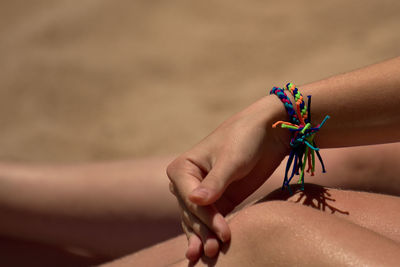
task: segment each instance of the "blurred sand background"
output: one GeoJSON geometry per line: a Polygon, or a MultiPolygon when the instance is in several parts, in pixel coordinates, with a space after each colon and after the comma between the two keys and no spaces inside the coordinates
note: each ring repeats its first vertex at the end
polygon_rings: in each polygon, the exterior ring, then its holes
{"type": "Polygon", "coordinates": [[[168,1],[148,0],[82,0],[78,1],[64,0],[1,0],[0,8],[0,160],[40,162],[75,162],[116,159],[179,153],[196,143],[226,118],[264,95],[267,88],[290,81],[302,84],[400,55],[400,0],[349,0],[326,1],[321,0],[273,1],[247,0],[195,1],[173,0],[168,1]]]}

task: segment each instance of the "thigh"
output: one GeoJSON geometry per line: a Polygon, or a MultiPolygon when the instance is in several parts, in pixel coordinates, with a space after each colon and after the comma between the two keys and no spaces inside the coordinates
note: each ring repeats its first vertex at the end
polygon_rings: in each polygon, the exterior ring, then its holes
{"type": "MultiPolygon", "coordinates": [[[[356,147],[328,149],[324,149],[320,152],[325,163],[326,169],[326,173],[322,173],[321,165],[317,162],[316,167],[315,176],[306,175],[305,182],[320,184],[329,187],[388,194],[400,196],[400,178],[398,174],[400,173],[400,166],[399,162],[400,154],[400,142],[398,143],[356,147]]],[[[255,194],[245,201],[241,207],[268,194],[278,187],[282,185],[283,177],[285,171],[287,159],[285,159],[262,187],[257,190],[255,194]]]]}
{"type": "Polygon", "coordinates": [[[400,154],[400,142],[395,143],[334,149],[321,150],[327,169],[327,173],[321,174],[317,170],[316,177],[308,177],[308,181],[332,187],[337,187],[349,189],[381,193],[400,196],[400,178],[398,174],[400,173],[400,166],[399,162],[400,154]]]}
{"type": "Polygon", "coordinates": [[[400,242],[400,197],[382,194],[330,188],[313,184],[305,184],[305,189],[303,192],[298,185],[292,186],[294,193],[291,195],[288,191],[276,190],[267,195],[260,203],[276,200],[286,201],[299,204],[308,207],[318,210],[324,213],[333,215],[341,218],[373,231],[397,242],[400,242]]]}
{"type": "MultiPolygon", "coordinates": [[[[400,204],[398,197],[376,194],[333,189],[310,184],[306,184],[305,192],[295,190],[294,195],[289,195],[279,189],[267,196],[262,202],[244,209],[236,213],[229,222],[232,232],[232,239],[230,243],[223,246],[223,250],[217,259],[211,259],[203,258],[197,265],[233,266],[251,264],[265,266],[265,260],[274,260],[268,264],[283,265],[288,265],[299,260],[305,264],[309,263],[334,264],[349,264],[341,260],[349,260],[361,263],[376,263],[400,251],[399,245],[400,239],[400,210],[395,208],[400,204]]],[[[166,266],[170,264],[177,266],[188,266],[188,262],[183,258],[186,246],[186,238],[181,237],[118,260],[105,266],[126,266],[140,262],[153,263],[147,266],[166,266]]]]}
{"type": "MultiPolygon", "coordinates": [[[[222,251],[217,259],[202,258],[195,266],[231,266],[235,265],[270,266],[290,266],[294,265],[309,266],[337,266],[348,265],[385,266],[395,266],[400,259],[399,255],[400,251],[400,223],[399,198],[391,196],[361,192],[337,190],[308,184],[306,193],[298,190],[292,195],[281,194],[281,190],[274,197],[270,196],[266,200],[239,212],[231,219],[232,238],[231,243],[223,246],[222,251]]],[[[182,261],[173,266],[186,266],[187,262],[182,261]]]]}
{"type": "Polygon", "coordinates": [[[165,173],[165,168],[172,157],[147,158],[110,162],[86,163],[74,165],[36,165],[0,162],[0,214],[4,215],[0,221],[0,233],[22,241],[30,241],[47,244],[58,247],[73,246],[89,252],[102,258],[111,259],[128,254],[172,237],[180,233],[179,216],[179,210],[175,199],[168,189],[169,181],[165,173]]]}

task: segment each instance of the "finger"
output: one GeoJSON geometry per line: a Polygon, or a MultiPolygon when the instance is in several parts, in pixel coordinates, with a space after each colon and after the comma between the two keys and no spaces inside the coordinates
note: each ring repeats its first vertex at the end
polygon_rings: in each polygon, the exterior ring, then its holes
{"type": "Polygon", "coordinates": [[[201,257],[202,251],[202,242],[200,238],[182,221],[181,223],[183,231],[184,231],[187,237],[188,241],[188,247],[185,256],[189,261],[194,262],[199,261],[197,260],[201,257]]]}
{"type": "Polygon", "coordinates": [[[188,243],[188,248],[185,255],[188,260],[192,262],[196,262],[201,257],[202,253],[202,244],[201,240],[198,236],[194,235],[193,235],[189,238],[188,243]]]}
{"type": "Polygon", "coordinates": [[[183,223],[184,227],[187,229],[191,229],[197,236],[201,238],[202,242],[204,245],[203,249],[206,256],[211,258],[216,256],[218,253],[220,248],[219,243],[216,237],[208,228],[208,227],[195,217],[186,210],[184,210],[182,215],[183,223]]]}
{"type": "Polygon", "coordinates": [[[171,181],[169,184],[169,189],[172,194],[176,196],[176,195],[173,183],[171,181]]]}
{"type": "Polygon", "coordinates": [[[222,195],[228,186],[234,181],[248,174],[239,168],[239,167],[227,160],[223,160],[216,163],[207,175],[201,182],[189,195],[189,199],[196,204],[203,206],[205,205],[209,205],[216,202],[222,195]]]}
{"type": "Polygon", "coordinates": [[[186,209],[204,224],[213,232],[215,233],[222,242],[227,242],[230,238],[230,230],[228,225],[221,213],[216,210],[214,206],[211,205],[207,206],[199,206],[190,201],[186,196],[189,194],[198,183],[188,178],[186,179],[182,178],[177,180],[175,186],[178,201],[183,209],[186,209]]]}
{"type": "Polygon", "coordinates": [[[182,226],[189,240],[194,232],[201,240],[201,243],[204,244],[204,252],[206,256],[211,258],[216,256],[218,253],[220,248],[219,243],[214,233],[204,224],[181,204],[183,203],[180,201],[179,203],[181,208],[181,212],[182,226]]]}

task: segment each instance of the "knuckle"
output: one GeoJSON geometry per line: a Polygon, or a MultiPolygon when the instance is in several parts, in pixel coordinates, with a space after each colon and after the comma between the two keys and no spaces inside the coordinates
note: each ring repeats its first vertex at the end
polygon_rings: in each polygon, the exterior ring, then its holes
{"type": "Polygon", "coordinates": [[[188,212],[187,211],[183,211],[181,217],[182,217],[182,221],[187,224],[190,224],[190,216],[188,212]]]}
{"type": "Polygon", "coordinates": [[[185,206],[189,212],[190,211],[193,214],[202,217],[204,216],[200,216],[204,213],[203,210],[204,208],[195,204],[191,201],[189,200],[188,196],[185,196],[184,198],[184,202],[185,206]]]}
{"type": "Polygon", "coordinates": [[[206,237],[210,235],[210,232],[208,226],[203,222],[197,218],[192,214],[186,211],[184,211],[181,216],[182,222],[188,230],[189,229],[190,229],[195,233],[200,236],[204,239],[206,237]]]}
{"type": "Polygon", "coordinates": [[[189,239],[192,234],[192,233],[188,228],[186,224],[182,221],[181,223],[181,227],[187,238],[189,239]]]}
{"type": "Polygon", "coordinates": [[[189,169],[189,165],[188,162],[184,156],[182,156],[177,158],[168,165],[166,169],[166,173],[170,180],[173,181],[174,181],[179,178],[181,173],[189,169]]]}
{"type": "Polygon", "coordinates": [[[196,212],[196,208],[194,207],[195,205],[188,200],[186,201],[184,201],[183,206],[184,204],[183,209],[183,214],[189,218],[191,217],[189,216],[194,216],[190,214],[197,214],[196,212]]]}
{"type": "Polygon", "coordinates": [[[201,235],[202,235],[203,232],[203,228],[201,224],[195,221],[191,222],[191,227],[196,234],[201,235]]]}
{"type": "Polygon", "coordinates": [[[173,181],[176,175],[177,170],[179,170],[179,164],[180,166],[179,159],[176,159],[168,165],[166,169],[166,173],[170,180],[173,181]]]}

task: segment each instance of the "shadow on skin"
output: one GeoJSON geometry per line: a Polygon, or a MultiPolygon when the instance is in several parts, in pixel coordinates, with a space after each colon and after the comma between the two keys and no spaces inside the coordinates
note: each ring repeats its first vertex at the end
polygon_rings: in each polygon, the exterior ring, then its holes
{"type": "Polygon", "coordinates": [[[79,267],[94,266],[110,259],[93,256],[85,253],[79,253],[82,251],[73,251],[66,249],[38,243],[31,241],[27,241],[10,238],[11,237],[0,236],[0,252],[1,266],[18,266],[22,267],[27,266],[31,267],[52,266],[67,267],[74,266],[79,267]]]}
{"type": "MultiPolygon", "coordinates": [[[[332,196],[329,188],[314,184],[307,183],[309,184],[305,184],[305,189],[303,192],[301,189],[301,185],[291,185],[291,187],[293,194],[290,194],[288,190],[283,190],[279,188],[273,191],[262,199],[256,203],[262,203],[272,201],[288,201],[296,203],[316,209],[324,212],[328,211],[332,214],[337,213],[335,212],[345,215],[351,214],[347,211],[341,210],[337,208],[333,205],[336,200],[332,196]]],[[[215,266],[218,260],[220,253],[225,254],[229,251],[230,243],[226,243],[221,246],[221,250],[217,257],[212,259],[204,257],[200,259],[201,262],[209,267],[215,266]]],[[[194,266],[197,263],[189,263],[188,267],[194,266]]]]}
{"type": "Polygon", "coordinates": [[[333,205],[336,200],[332,198],[329,192],[329,188],[314,184],[306,183],[304,192],[301,189],[301,185],[291,185],[291,188],[294,194],[290,194],[288,190],[277,189],[272,192],[258,202],[259,203],[270,201],[278,200],[285,201],[290,201],[304,205],[319,210],[324,211],[329,210],[332,215],[336,212],[346,215],[350,215],[348,211],[343,211],[333,206],[333,205]]]}
{"type": "MultiPolygon", "coordinates": [[[[230,246],[230,242],[226,242],[228,243],[221,244],[221,249],[217,256],[214,258],[212,258],[202,257],[198,260],[209,267],[212,267],[216,265],[218,260],[219,255],[224,254],[226,254],[229,250],[230,246]]],[[[188,267],[194,267],[197,263],[197,262],[195,263],[188,263],[188,267]]]]}

